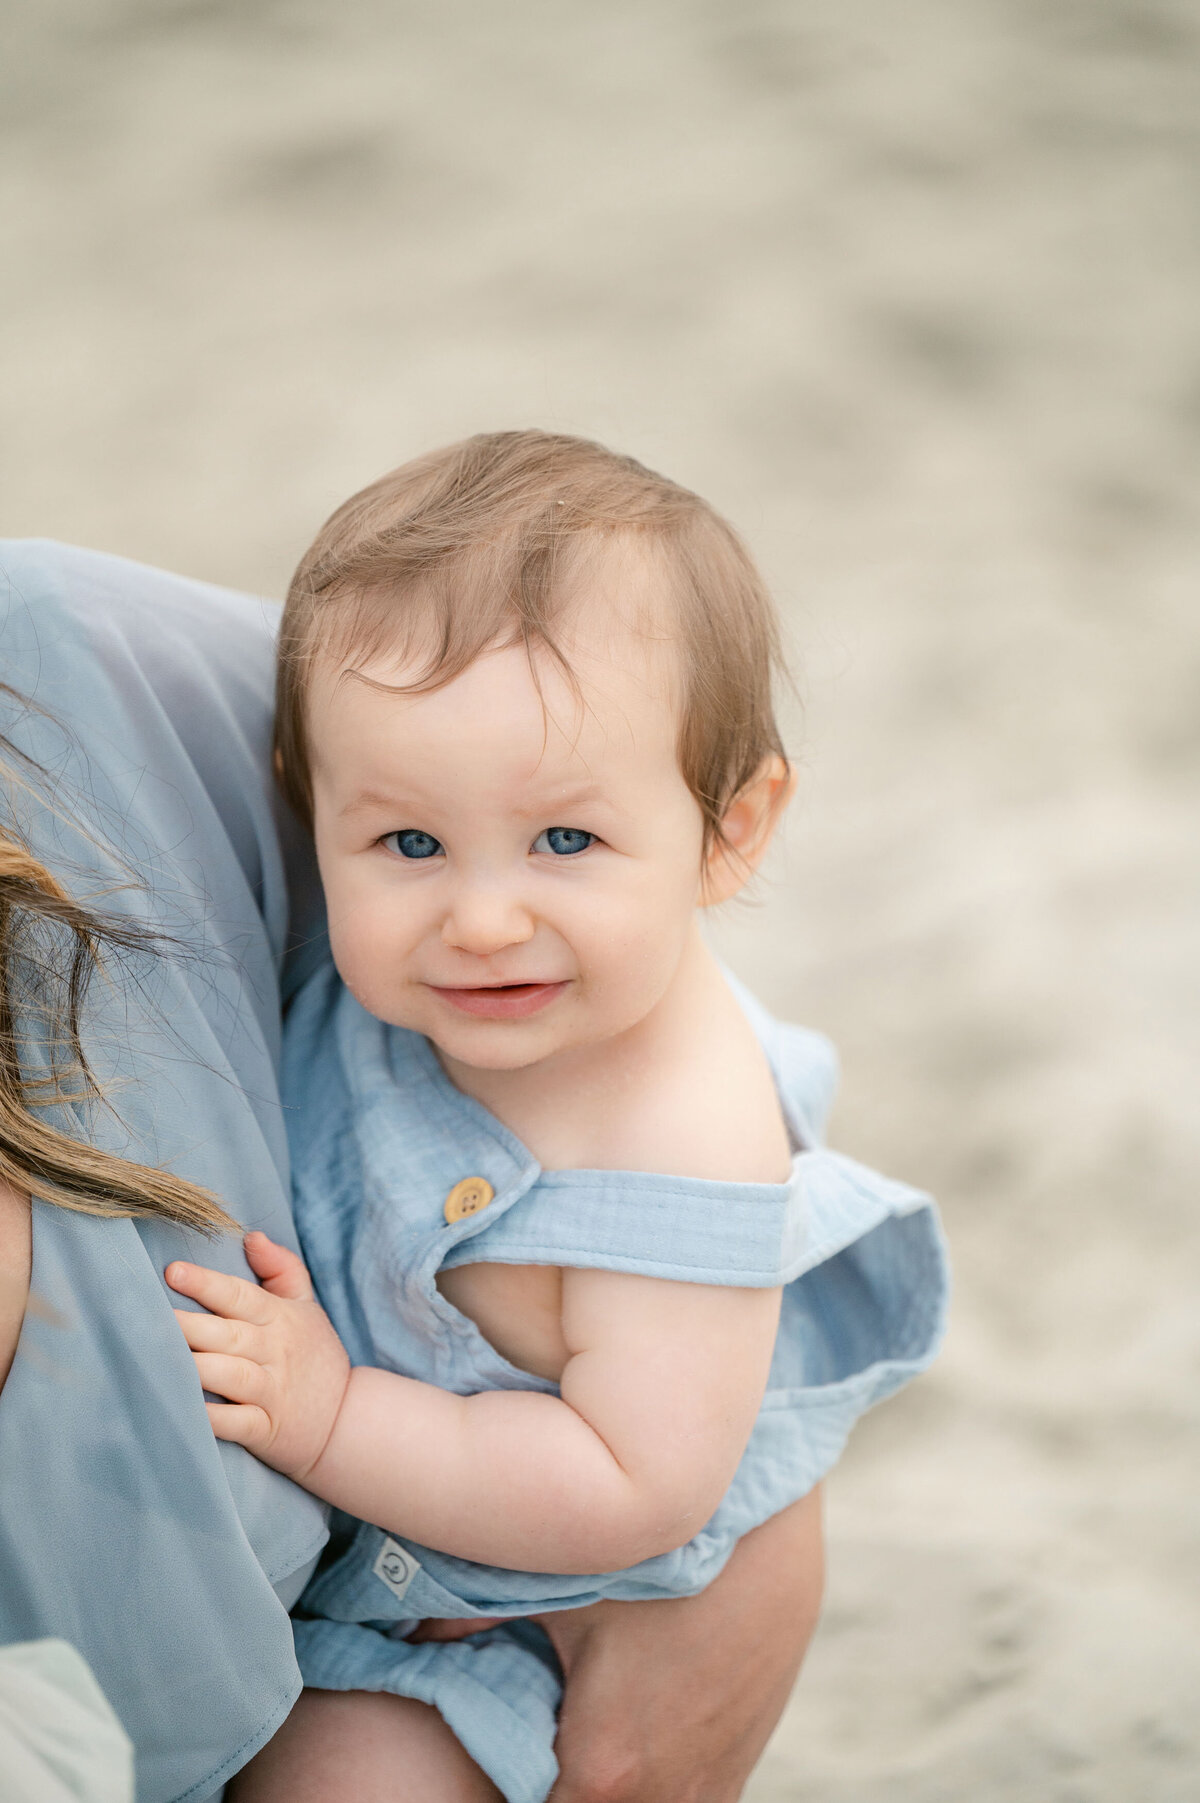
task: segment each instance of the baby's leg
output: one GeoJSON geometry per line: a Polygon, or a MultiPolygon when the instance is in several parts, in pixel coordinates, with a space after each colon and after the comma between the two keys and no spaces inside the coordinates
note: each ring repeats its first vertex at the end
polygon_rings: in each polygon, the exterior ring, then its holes
{"type": "Polygon", "coordinates": [[[504,1803],[501,1796],[430,1705],[382,1693],[304,1690],[290,1716],[273,1738],[228,1786],[227,1803],[504,1803]]]}

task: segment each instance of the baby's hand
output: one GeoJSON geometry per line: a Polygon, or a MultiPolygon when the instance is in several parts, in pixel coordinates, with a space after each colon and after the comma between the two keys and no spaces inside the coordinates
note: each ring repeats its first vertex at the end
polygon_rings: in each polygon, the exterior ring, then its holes
{"type": "Polygon", "coordinates": [[[340,1409],[350,1374],[349,1358],[313,1291],[306,1267],[296,1255],[257,1231],[245,1235],[245,1255],[262,1285],[177,1260],[164,1272],[170,1287],[202,1304],[210,1313],[175,1310],[204,1388],[229,1400],[205,1405],[216,1436],[242,1445],[266,1463],[303,1485],[326,1447],[340,1409]]]}

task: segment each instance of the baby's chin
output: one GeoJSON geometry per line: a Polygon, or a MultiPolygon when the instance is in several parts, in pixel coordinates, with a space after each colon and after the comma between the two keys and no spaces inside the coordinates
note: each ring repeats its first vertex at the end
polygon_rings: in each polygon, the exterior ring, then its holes
{"type": "Polygon", "coordinates": [[[486,1027],[469,1035],[426,1034],[443,1064],[452,1075],[456,1066],[464,1071],[515,1072],[534,1068],[569,1048],[568,1043],[550,1035],[521,1032],[518,1023],[488,1023],[486,1027]]]}

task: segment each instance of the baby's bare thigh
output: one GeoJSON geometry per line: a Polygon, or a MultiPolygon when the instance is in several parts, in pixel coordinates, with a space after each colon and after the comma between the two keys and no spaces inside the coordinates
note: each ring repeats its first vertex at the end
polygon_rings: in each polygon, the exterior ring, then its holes
{"type": "Polygon", "coordinates": [[[502,1803],[501,1795],[465,1751],[432,1706],[380,1693],[305,1690],[280,1730],[228,1787],[226,1803],[502,1803]]]}

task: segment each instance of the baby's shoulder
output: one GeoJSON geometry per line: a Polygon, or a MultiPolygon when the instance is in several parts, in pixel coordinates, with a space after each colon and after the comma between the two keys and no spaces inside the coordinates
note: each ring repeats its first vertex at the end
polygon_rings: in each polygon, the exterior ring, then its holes
{"type": "Polygon", "coordinates": [[[723,1182],[780,1183],[789,1177],[792,1146],[771,1067],[758,1035],[731,994],[726,1004],[716,1008],[673,1054],[640,1075],[605,1121],[606,1165],[723,1182]]]}

